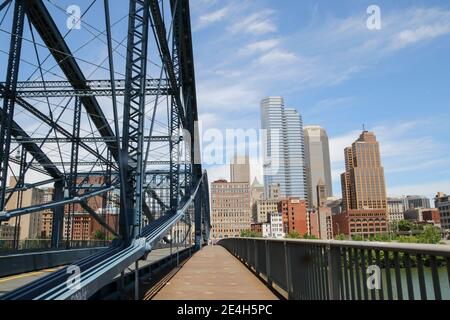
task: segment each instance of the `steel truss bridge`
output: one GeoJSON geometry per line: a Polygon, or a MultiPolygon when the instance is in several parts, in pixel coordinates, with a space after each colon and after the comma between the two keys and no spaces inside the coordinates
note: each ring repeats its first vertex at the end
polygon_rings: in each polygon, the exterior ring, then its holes
{"type": "Polygon", "coordinates": [[[79,286],[67,286],[68,271],[64,268],[2,297],[2,299],[62,299],[89,298],[129,266],[142,259],[173,230],[178,231],[173,241],[194,243],[197,249],[208,242],[210,225],[208,179],[194,148],[198,139],[195,123],[198,118],[189,0],[142,0],[116,1],[101,0],[85,1],[79,17],[72,16],[55,1],[29,0],[1,0],[0,5],[0,75],[5,81],[0,84],[0,222],[15,226],[15,246],[18,242],[18,229],[25,216],[44,211],[51,213],[51,248],[69,248],[74,236],[75,215],[81,210],[101,225],[106,234],[114,238],[110,246],[75,263],[81,270],[79,286]],[[26,191],[39,186],[52,186],[51,198],[40,204],[24,205],[23,196],[26,191]],[[117,225],[109,224],[106,213],[117,208],[117,225]],[[66,27],[66,21],[80,24],[81,29],[66,27]]]}

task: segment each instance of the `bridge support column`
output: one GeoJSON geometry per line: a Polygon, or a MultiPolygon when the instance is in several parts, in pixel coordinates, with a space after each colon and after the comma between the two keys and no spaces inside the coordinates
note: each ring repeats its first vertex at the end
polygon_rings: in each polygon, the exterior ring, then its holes
{"type": "Polygon", "coordinates": [[[200,194],[197,194],[195,198],[194,204],[195,206],[195,248],[196,250],[200,250],[202,245],[202,198],[200,194]]]}
{"type": "MultiPolygon", "coordinates": [[[[59,243],[62,238],[63,225],[64,217],[64,206],[58,206],[53,209],[52,233],[51,244],[51,248],[57,248],[59,243]]],[[[64,199],[64,183],[61,181],[59,181],[54,184],[54,190],[53,201],[60,201],[64,199]]]]}
{"type": "Polygon", "coordinates": [[[135,262],[135,300],[139,300],[139,264],[139,260],[135,262]]]}

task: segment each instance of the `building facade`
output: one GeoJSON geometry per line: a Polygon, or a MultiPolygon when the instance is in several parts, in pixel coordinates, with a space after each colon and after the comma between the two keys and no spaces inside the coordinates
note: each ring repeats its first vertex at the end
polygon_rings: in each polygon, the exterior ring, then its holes
{"type": "Polygon", "coordinates": [[[271,97],[264,99],[261,103],[261,127],[266,133],[263,145],[264,155],[264,183],[267,195],[269,186],[273,184],[280,184],[280,197],[295,197],[303,200],[307,200],[307,187],[305,161],[304,138],[302,119],[299,113],[294,109],[284,108],[284,101],[282,97],[271,97]]]}
{"type": "Polygon", "coordinates": [[[268,222],[269,216],[271,213],[275,213],[278,212],[278,206],[279,200],[277,199],[266,199],[262,200],[258,200],[256,203],[256,218],[255,222],[260,223],[268,222]]]}
{"type": "Polygon", "coordinates": [[[282,213],[274,212],[269,215],[270,233],[270,237],[273,238],[280,239],[285,238],[286,232],[285,234],[284,223],[284,218],[282,213]]]}
{"type": "Polygon", "coordinates": [[[389,198],[387,199],[388,213],[388,218],[390,222],[399,221],[404,219],[405,206],[404,205],[404,200],[400,198],[389,198]]]}
{"type": "Polygon", "coordinates": [[[318,237],[323,240],[329,240],[333,239],[333,229],[332,222],[333,224],[332,215],[332,209],[325,206],[323,207],[319,207],[318,212],[317,210],[318,218],[319,231],[319,235],[318,237]]]}
{"type": "MultiPolygon", "coordinates": [[[[16,237],[19,240],[36,239],[40,237],[41,212],[34,212],[34,213],[23,215],[15,218],[11,218],[6,225],[12,226],[17,228],[16,237]]],[[[14,210],[14,209],[27,207],[43,203],[44,195],[44,191],[37,188],[32,188],[22,191],[17,191],[12,194],[6,206],[6,211],[14,210]]],[[[12,175],[9,182],[9,187],[12,188],[16,185],[16,180],[12,175]]]]}
{"type": "Polygon", "coordinates": [[[369,237],[378,234],[387,232],[387,200],[384,173],[384,169],[381,163],[379,144],[374,134],[367,131],[363,131],[359,138],[353,143],[351,147],[345,149],[345,162],[346,172],[341,175],[341,181],[343,193],[343,205],[344,213],[332,217],[339,226],[333,226],[335,234],[343,233],[351,236],[358,235],[365,237],[369,237]]]}
{"type": "Polygon", "coordinates": [[[445,194],[441,192],[440,192],[436,195],[435,200],[435,206],[439,211],[440,216],[441,226],[444,230],[446,230],[450,231],[450,196],[445,194]]]}
{"type": "Polygon", "coordinates": [[[416,195],[409,195],[404,198],[404,202],[405,210],[409,209],[426,208],[431,208],[430,201],[430,199],[424,196],[416,195]]]}
{"type": "Polygon", "coordinates": [[[278,206],[278,212],[283,214],[284,231],[288,234],[293,232],[297,232],[301,235],[308,234],[309,232],[308,228],[307,207],[306,201],[294,198],[290,198],[283,200],[279,201],[278,206]]]}
{"type": "Polygon", "coordinates": [[[231,182],[241,182],[250,183],[250,170],[249,157],[247,156],[235,156],[233,159],[232,163],[230,166],[230,170],[231,182]]]}
{"type": "Polygon", "coordinates": [[[211,219],[212,225],[211,236],[213,240],[217,240],[225,238],[239,237],[242,231],[250,230],[253,221],[251,213],[250,200],[250,188],[249,183],[237,182],[228,182],[225,180],[219,180],[211,183],[211,219]]]}
{"type": "MultiPolygon", "coordinates": [[[[4,225],[0,225],[0,240],[14,240],[15,230],[16,232],[16,227],[6,224],[2,224],[4,225]]],[[[20,231],[20,227],[17,227],[17,229],[19,233],[20,231]]]]}
{"type": "Polygon", "coordinates": [[[255,178],[250,188],[251,208],[252,212],[253,222],[258,222],[257,203],[257,201],[263,200],[264,198],[264,186],[255,178]]]}
{"type": "Polygon", "coordinates": [[[304,128],[305,150],[306,169],[307,175],[308,198],[309,208],[317,208],[321,205],[317,203],[318,196],[317,195],[317,186],[320,184],[323,190],[325,198],[332,196],[332,189],[331,168],[328,136],[324,128],[317,126],[307,126],[304,128]]]}

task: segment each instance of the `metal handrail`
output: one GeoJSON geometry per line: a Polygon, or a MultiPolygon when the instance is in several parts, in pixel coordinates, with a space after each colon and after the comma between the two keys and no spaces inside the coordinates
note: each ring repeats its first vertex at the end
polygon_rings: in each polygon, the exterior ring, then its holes
{"type": "Polygon", "coordinates": [[[342,247],[362,249],[385,250],[417,254],[434,255],[450,257],[450,245],[432,244],[412,244],[384,242],[371,242],[357,241],[323,240],[286,239],[256,238],[251,238],[243,237],[237,239],[242,239],[264,241],[282,242],[299,243],[317,245],[327,245],[331,247],[342,247]]]}
{"type": "Polygon", "coordinates": [[[408,299],[435,300],[450,299],[450,246],[442,245],[347,241],[329,240],[274,239],[260,238],[229,238],[220,240],[218,244],[222,246],[248,266],[270,286],[290,299],[301,300],[401,300],[408,299]]]}

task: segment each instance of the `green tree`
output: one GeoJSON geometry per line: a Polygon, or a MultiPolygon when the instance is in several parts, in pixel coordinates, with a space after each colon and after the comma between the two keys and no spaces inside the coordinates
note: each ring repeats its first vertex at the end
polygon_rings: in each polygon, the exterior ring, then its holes
{"type": "Polygon", "coordinates": [[[440,229],[431,225],[427,225],[425,226],[424,227],[423,232],[416,237],[419,239],[417,239],[419,243],[432,244],[438,244],[441,240],[442,239],[440,229]]]}
{"type": "Polygon", "coordinates": [[[242,231],[240,236],[246,238],[258,238],[262,237],[262,234],[258,232],[251,230],[244,230],[242,231]]]}
{"type": "Polygon", "coordinates": [[[98,230],[94,232],[93,237],[94,240],[105,240],[106,238],[106,237],[105,233],[99,230],[98,230]]]}
{"type": "Polygon", "coordinates": [[[336,240],[344,241],[348,239],[347,238],[344,234],[340,234],[336,236],[335,239],[336,240]]]}
{"type": "Polygon", "coordinates": [[[352,238],[353,241],[363,241],[366,240],[362,237],[364,236],[358,235],[353,235],[352,238]]]}
{"type": "Polygon", "coordinates": [[[313,235],[308,235],[306,232],[303,237],[305,239],[313,240],[317,240],[317,237],[313,235]]]}
{"type": "Polygon", "coordinates": [[[397,226],[399,231],[407,232],[411,231],[414,227],[414,224],[410,221],[406,220],[402,220],[398,222],[397,226]]]}
{"type": "Polygon", "coordinates": [[[298,231],[292,231],[290,232],[286,235],[287,240],[288,239],[300,239],[302,238],[298,231]]]}

